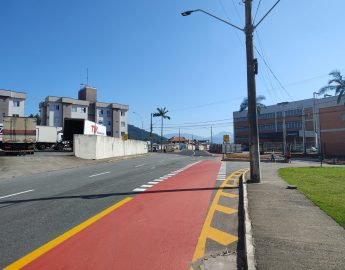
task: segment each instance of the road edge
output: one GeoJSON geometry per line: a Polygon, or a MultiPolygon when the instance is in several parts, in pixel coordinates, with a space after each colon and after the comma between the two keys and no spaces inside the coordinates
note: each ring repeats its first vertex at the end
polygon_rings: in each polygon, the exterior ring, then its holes
{"type": "Polygon", "coordinates": [[[248,270],[256,270],[255,250],[254,241],[252,230],[251,219],[250,221],[248,206],[248,196],[247,189],[246,176],[245,178],[246,173],[242,173],[242,180],[241,182],[243,190],[243,204],[244,214],[243,212],[244,218],[244,225],[245,251],[245,255],[247,267],[248,270]]]}

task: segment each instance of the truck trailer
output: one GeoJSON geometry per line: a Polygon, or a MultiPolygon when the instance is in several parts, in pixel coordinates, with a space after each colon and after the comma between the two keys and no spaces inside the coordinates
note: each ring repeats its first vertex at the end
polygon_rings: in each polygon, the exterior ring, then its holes
{"type": "Polygon", "coordinates": [[[59,149],[63,149],[64,147],[68,146],[73,148],[73,138],[75,134],[91,135],[106,136],[106,127],[103,125],[98,124],[88,120],[83,119],[79,119],[65,118],[64,121],[63,133],[62,137],[62,141],[57,144],[57,148],[59,149]]]}
{"type": "Polygon", "coordinates": [[[20,117],[16,117],[4,116],[3,119],[2,142],[3,151],[6,153],[13,153],[34,154],[36,139],[36,118],[20,117]]]}
{"type": "Polygon", "coordinates": [[[47,148],[52,148],[56,149],[58,143],[61,142],[62,134],[62,127],[44,126],[36,126],[36,148],[40,150],[43,150],[47,148]]]}

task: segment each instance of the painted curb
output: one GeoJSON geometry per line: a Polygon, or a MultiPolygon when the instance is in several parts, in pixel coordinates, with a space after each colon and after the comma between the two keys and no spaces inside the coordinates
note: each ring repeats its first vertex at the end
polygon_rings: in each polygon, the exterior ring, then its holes
{"type": "Polygon", "coordinates": [[[242,174],[242,182],[241,180],[243,191],[243,198],[244,220],[245,242],[245,249],[246,257],[247,269],[250,270],[256,270],[255,251],[253,233],[252,235],[252,230],[251,221],[249,217],[248,203],[247,184],[245,179],[245,175],[247,173],[242,174]]]}

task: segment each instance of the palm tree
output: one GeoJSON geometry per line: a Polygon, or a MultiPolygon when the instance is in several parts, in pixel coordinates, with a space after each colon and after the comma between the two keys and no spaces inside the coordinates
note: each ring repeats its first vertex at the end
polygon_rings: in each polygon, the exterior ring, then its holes
{"type": "MultiPolygon", "coordinates": [[[[261,108],[265,108],[266,106],[262,103],[261,102],[266,99],[266,97],[262,95],[260,95],[256,97],[256,101],[257,113],[260,114],[261,110],[261,108]]],[[[241,112],[247,109],[248,107],[248,98],[244,98],[244,99],[240,105],[240,109],[239,111],[241,112]]]]}
{"type": "Polygon", "coordinates": [[[157,108],[157,113],[155,113],[154,112],[153,117],[161,117],[161,146],[162,148],[163,138],[163,120],[166,119],[170,120],[170,118],[171,117],[167,116],[168,110],[166,110],[166,107],[162,108],[157,108]]]}
{"type": "MultiPolygon", "coordinates": [[[[328,85],[323,87],[319,90],[318,94],[324,94],[328,91],[335,91],[335,95],[339,96],[338,97],[337,102],[339,104],[342,98],[345,97],[345,81],[342,76],[340,72],[341,71],[334,70],[336,71],[332,71],[329,75],[334,77],[330,80],[329,79],[328,85]]],[[[345,106],[345,101],[344,104],[345,106]]]]}

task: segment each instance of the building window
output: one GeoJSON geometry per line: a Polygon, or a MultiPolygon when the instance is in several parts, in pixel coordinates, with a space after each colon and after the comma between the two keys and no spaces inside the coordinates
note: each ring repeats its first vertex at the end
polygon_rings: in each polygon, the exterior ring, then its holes
{"type": "Polygon", "coordinates": [[[110,117],[111,115],[111,111],[109,110],[107,110],[107,116],[110,117]]]}
{"type": "Polygon", "coordinates": [[[11,116],[15,117],[19,117],[19,114],[14,114],[11,116]]]}
{"type": "Polygon", "coordinates": [[[121,127],[125,127],[126,125],[126,123],[122,121],[121,123],[121,127]]]}
{"type": "Polygon", "coordinates": [[[108,125],[111,126],[111,121],[108,121],[108,125]]]}
{"type": "Polygon", "coordinates": [[[260,114],[259,117],[259,119],[271,119],[275,117],[275,113],[263,113],[265,114],[260,114]]]}
{"type": "Polygon", "coordinates": [[[60,110],[60,105],[55,104],[54,107],[54,108],[56,111],[60,110]]]}
{"type": "Polygon", "coordinates": [[[345,121],[345,113],[342,113],[342,120],[345,121]]]}
{"type": "Polygon", "coordinates": [[[82,113],[86,113],[86,107],[81,107],[81,111],[82,113]]]}
{"type": "Polygon", "coordinates": [[[121,132],[121,136],[125,135],[126,133],[125,132],[121,132]]]}
{"type": "Polygon", "coordinates": [[[71,108],[72,112],[77,112],[77,106],[72,106],[72,110],[71,108]]]}
{"type": "Polygon", "coordinates": [[[121,116],[125,116],[125,111],[121,111],[121,116]]]}
{"type": "Polygon", "coordinates": [[[20,101],[16,100],[13,101],[13,106],[16,107],[20,107],[20,101]]]}
{"type": "Polygon", "coordinates": [[[234,122],[236,122],[247,121],[248,119],[248,117],[236,117],[238,118],[234,118],[234,122]]]}
{"type": "Polygon", "coordinates": [[[103,121],[101,120],[98,121],[99,124],[103,124],[103,121]]]}
{"type": "Polygon", "coordinates": [[[107,136],[111,136],[111,131],[108,131],[106,132],[107,136]]]}
{"type": "Polygon", "coordinates": [[[100,109],[99,111],[99,115],[102,116],[103,114],[103,109],[100,109]]]}

